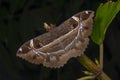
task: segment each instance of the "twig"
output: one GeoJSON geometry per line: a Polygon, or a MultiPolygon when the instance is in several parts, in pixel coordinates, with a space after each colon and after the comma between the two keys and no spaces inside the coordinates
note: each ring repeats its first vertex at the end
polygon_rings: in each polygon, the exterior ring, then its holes
{"type": "Polygon", "coordinates": [[[103,44],[104,43],[100,44],[100,50],[99,48],[100,52],[100,59],[99,57],[100,64],[100,68],[103,69],[103,58],[104,56],[103,55],[104,51],[103,47],[104,49],[103,44]]]}
{"type": "Polygon", "coordinates": [[[86,69],[95,74],[99,73],[99,71],[100,73],[98,76],[97,75],[98,80],[112,80],[103,72],[104,71],[100,72],[100,70],[100,69],[96,64],[95,65],[93,61],[88,58],[84,53],[83,55],[81,55],[78,59],[79,62],[86,68],[88,68],[86,69]]]}

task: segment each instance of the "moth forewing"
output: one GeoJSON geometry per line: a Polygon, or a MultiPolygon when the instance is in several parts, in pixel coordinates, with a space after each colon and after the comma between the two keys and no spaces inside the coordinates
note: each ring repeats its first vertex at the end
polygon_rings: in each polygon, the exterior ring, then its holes
{"type": "Polygon", "coordinates": [[[63,66],[70,58],[79,56],[84,53],[85,50],[89,42],[89,38],[88,37],[90,34],[92,30],[93,20],[94,12],[89,10],[85,10],[87,11],[83,11],[76,14],[64,22],[59,26],[54,28],[48,32],[32,39],[21,46],[17,52],[17,56],[18,56],[32,63],[37,64],[42,64],[47,67],[54,68],[58,68],[63,66]]]}

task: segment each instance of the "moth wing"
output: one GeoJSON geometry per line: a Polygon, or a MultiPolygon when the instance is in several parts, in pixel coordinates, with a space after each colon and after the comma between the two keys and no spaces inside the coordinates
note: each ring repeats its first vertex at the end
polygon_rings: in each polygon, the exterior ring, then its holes
{"type": "Polygon", "coordinates": [[[18,50],[16,56],[17,56],[30,62],[35,64],[39,64],[43,62],[44,58],[44,57],[38,54],[37,53],[37,49],[36,51],[32,49],[32,46],[34,46],[35,49],[35,47],[39,48],[42,46],[38,43],[40,43],[39,40],[35,39],[34,40],[33,39],[31,40],[23,44],[18,50]],[[34,43],[33,45],[32,40],[34,41],[34,43]]]}

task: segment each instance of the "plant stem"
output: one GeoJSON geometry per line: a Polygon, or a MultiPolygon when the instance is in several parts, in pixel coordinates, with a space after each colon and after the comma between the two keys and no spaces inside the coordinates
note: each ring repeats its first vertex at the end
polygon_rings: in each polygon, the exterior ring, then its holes
{"type": "Polygon", "coordinates": [[[96,64],[95,65],[93,61],[88,58],[85,54],[81,55],[78,59],[79,62],[86,68],[91,72],[95,74],[101,73],[98,75],[97,76],[98,80],[112,80],[102,71],[103,72],[99,72],[101,71],[101,67],[100,69],[96,64]]]}
{"type": "Polygon", "coordinates": [[[104,50],[103,44],[104,43],[100,44],[100,50],[99,48],[100,52],[100,59],[99,57],[100,65],[101,69],[103,69],[103,60],[104,54],[103,56],[104,50]]]}

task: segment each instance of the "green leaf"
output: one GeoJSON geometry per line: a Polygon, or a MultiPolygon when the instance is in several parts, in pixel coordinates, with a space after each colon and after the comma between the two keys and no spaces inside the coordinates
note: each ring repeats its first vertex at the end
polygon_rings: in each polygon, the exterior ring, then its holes
{"type": "Polygon", "coordinates": [[[105,35],[107,29],[110,24],[115,17],[116,15],[120,10],[120,0],[119,0],[115,2],[111,2],[111,1],[104,3],[106,4],[101,4],[98,8],[96,12],[96,15],[94,19],[94,24],[93,31],[91,37],[93,41],[97,44],[101,44],[103,42],[105,35]]]}

